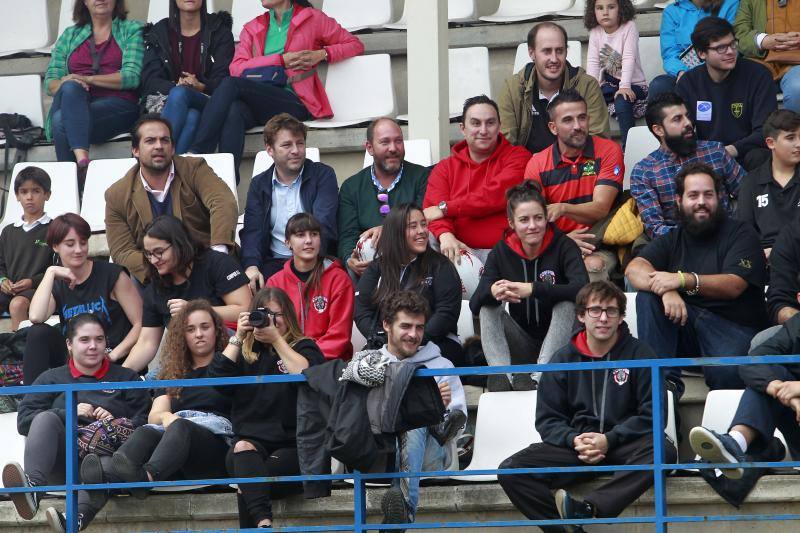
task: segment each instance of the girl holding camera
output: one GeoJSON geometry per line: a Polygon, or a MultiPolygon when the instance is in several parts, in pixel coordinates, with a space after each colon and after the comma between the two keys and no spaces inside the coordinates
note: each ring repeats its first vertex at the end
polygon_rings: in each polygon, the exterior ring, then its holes
{"type": "Polygon", "coordinates": [[[349,276],[337,259],[326,257],[321,242],[322,226],[313,215],[306,213],[297,213],[288,220],[285,231],[286,243],[292,253],[292,259],[284,264],[283,269],[268,279],[267,286],[280,288],[287,293],[299,318],[302,333],[316,342],[326,359],[350,359],[353,352],[351,340],[354,300],[353,288],[349,276]]]}
{"type": "MultiPolygon", "coordinates": [[[[271,383],[262,385],[219,386],[218,391],[232,397],[231,417],[235,439],[226,461],[230,473],[234,478],[297,475],[300,471],[296,443],[296,403],[297,385],[293,383],[271,383]]],[[[283,290],[267,286],[255,295],[250,312],[240,313],[236,333],[222,352],[215,355],[208,372],[209,377],[297,374],[310,366],[324,362],[325,358],[316,343],[302,333],[291,300],[283,290]]],[[[272,499],[298,491],[299,485],[295,483],[249,483],[240,485],[237,497],[241,528],[272,527],[272,499]]]]}

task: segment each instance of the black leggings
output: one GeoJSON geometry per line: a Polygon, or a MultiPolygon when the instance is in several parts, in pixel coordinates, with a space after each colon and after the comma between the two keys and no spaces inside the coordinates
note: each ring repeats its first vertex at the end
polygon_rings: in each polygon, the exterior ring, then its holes
{"type": "Polygon", "coordinates": [[[153,476],[154,481],[168,480],[179,472],[182,479],[197,479],[226,477],[225,457],[229,447],[224,437],[215,434],[203,427],[186,419],[177,419],[169,425],[164,432],[145,426],[139,427],[119,449],[117,453],[123,453],[133,464],[140,465],[153,476]]]}
{"type": "Polygon", "coordinates": [[[42,323],[32,325],[27,334],[26,342],[23,359],[23,378],[26,385],[32,384],[40,374],[51,368],[55,368],[65,364],[68,356],[65,339],[59,328],[42,323]]]}
{"type": "MultiPolygon", "coordinates": [[[[228,470],[232,476],[239,478],[284,476],[299,475],[300,470],[296,447],[288,448],[274,448],[265,443],[252,439],[238,439],[248,442],[257,449],[234,453],[235,446],[230,448],[226,461],[228,470]]],[[[272,511],[271,500],[302,492],[302,484],[281,482],[276,484],[261,483],[240,484],[237,500],[241,528],[255,528],[262,519],[272,519],[272,511]]]]}

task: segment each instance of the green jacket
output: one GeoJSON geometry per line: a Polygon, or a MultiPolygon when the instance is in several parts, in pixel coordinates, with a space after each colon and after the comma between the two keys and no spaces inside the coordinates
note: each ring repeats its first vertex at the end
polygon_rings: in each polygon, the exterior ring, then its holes
{"type": "Polygon", "coordinates": [[[747,57],[763,59],[766,55],[766,51],[761,50],[756,46],[755,37],[760,33],[765,33],[767,19],[766,0],[740,0],[739,6],[733,26],[734,26],[735,36],[739,41],[739,49],[741,53],[747,57]]]}
{"type": "MultiPolygon", "coordinates": [[[[111,34],[122,51],[121,80],[121,90],[135,90],[139,87],[145,49],[142,31],[143,26],[141,22],[133,20],[121,20],[115,18],[112,23],[111,34]]],[[[68,61],[71,54],[92,35],[92,27],[90,23],[82,26],[71,26],[66,29],[56,42],[51,53],[51,58],[44,79],[44,89],[47,94],[53,96],[48,87],[53,80],[57,80],[68,74],[68,61]]],[[[52,140],[51,121],[51,116],[49,113],[45,125],[45,130],[48,140],[52,140]]]]}
{"type": "MultiPolygon", "coordinates": [[[[538,95],[538,88],[536,82],[535,68],[531,70],[531,74],[526,81],[525,76],[525,67],[518,72],[506,79],[498,102],[500,110],[501,132],[512,144],[525,146],[531,129],[531,109],[534,95],[538,95]]],[[[589,134],[610,137],[609,115],[605,101],[599,85],[596,79],[589,75],[580,67],[573,67],[568,62],[565,71],[562,89],[575,89],[582,95],[587,102],[589,117],[589,134]]]]}
{"type": "MultiPolygon", "coordinates": [[[[380,213],[381,202],[377,199],[378,192],[371,179],[371,167],[367,167],[345,180],[339,191],[338,227],[339,231],[338,255],[345,265],[351,255],[361,233],[370,228],[382,225],[384,218],[380,213]]],[[[398,183],[389,193],[389,205],[393,206],[402,203],[414,203],[421,207],[427,186],[427,182],[430,169],[404,160],[402,177],[398,183]]]]}

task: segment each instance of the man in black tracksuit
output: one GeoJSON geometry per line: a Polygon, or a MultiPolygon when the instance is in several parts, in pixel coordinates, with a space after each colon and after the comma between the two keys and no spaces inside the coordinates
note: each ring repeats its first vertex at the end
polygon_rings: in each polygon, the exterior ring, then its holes
{"type": "MultiPolygon", "coordinates": [[[[499,468],[524,468],[627,464],[651,464],[653,460],[652,407],[650,368],[630,369],[621,368],[613,370],[545,372],[540,383],[537,401],[536,428],[543,439],[503,461],[499,468]]],[[[499,476],[499,482],[517,509],[530,519],[589,519],[595,517],[615,517],[654,483],[651,471],[620,471],[607,483],[588,494],[583,502],[571,497],[563,488],[576,482],[597,477],[598,473],[520,474],[499,476]],[[559,489],[553,498],[552,488],[559,489]]],[[[627,297],[610,282],[593,282],[584,287],[577,296],[576,311],[579,321],[585,326],[568,345],[554,355],[552,363],[607,361],[656,358],[651,349],[631,336],[623,322],[627,297]]],[[[665,463],[674,462],[677,456],[674,444],[663,434],[665,463]]],[[[576,530],[558,526],[542,526],[542,531],[555,533],[576,530]]],[[[664,392],[662,399],[663,413],[666,409],[664,392]]]]}
{"type": "Polygon", "coordinates": [[[770,320],[775,324],[782,325],[800,311],[800,304],[797,300],[797,295],[800,289],[800,220],[786,225],[781,231],[770,255],[770,281],[767,291],[767,304],[770,320]]]}

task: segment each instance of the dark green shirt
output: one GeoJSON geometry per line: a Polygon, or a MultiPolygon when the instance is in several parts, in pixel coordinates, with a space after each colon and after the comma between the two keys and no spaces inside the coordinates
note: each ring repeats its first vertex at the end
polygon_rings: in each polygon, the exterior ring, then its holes
{"type": "Polygon", "coordinates": [[[11,224],[5,227],[0,234],[0,278],[8,278],[13,282],[28,278],[32,279],[34,289],[38,286],[47,267],[53,264],[53,250],[46,244],[46,237],[50,223],[40,224],[26,232],[22,227],[11,224]]]}

